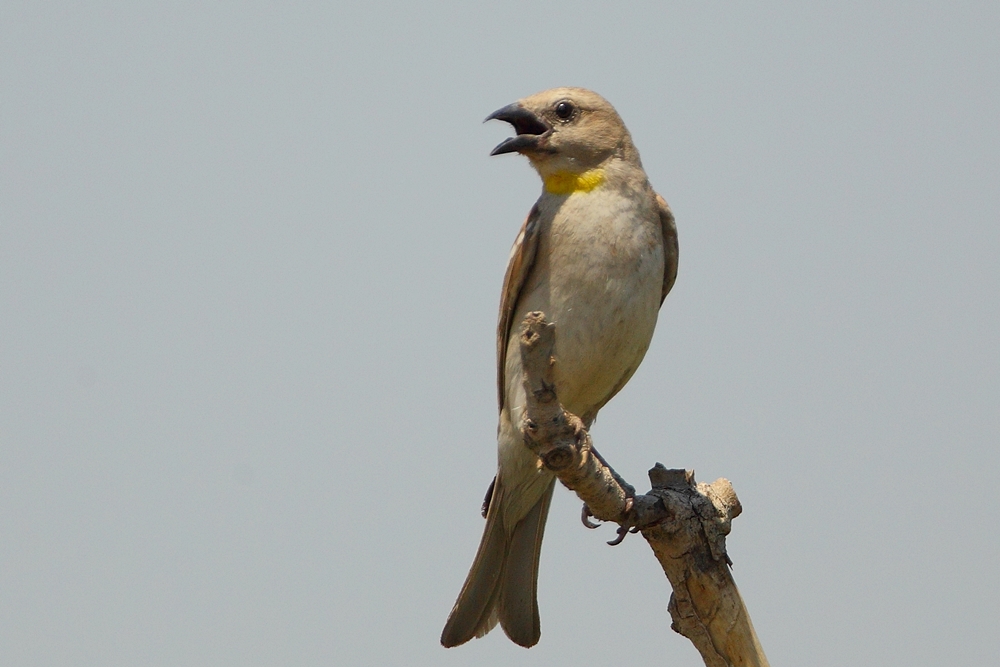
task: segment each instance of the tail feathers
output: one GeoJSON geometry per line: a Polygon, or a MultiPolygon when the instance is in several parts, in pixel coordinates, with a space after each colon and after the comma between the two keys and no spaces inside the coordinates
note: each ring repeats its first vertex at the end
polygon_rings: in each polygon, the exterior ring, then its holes
{"type": "Polygon", "coordinates": [[[502,491],[498,483],[493,492],[486,525],[475,559],[461,591],[442,632],[441,644],[448,648],[460,645],[475,637],[485,636],[499,621],[497,612],[501,578],[507,550],[507,537],[503,527],[502,513],[497,511],[502,491]]]}
{"type": "Polygon", "coordinates": [[[499,621],[504,631],[511,640],[524,647],[530,647],[536,644],[540,637],[540,621],[537,600],[537,582],[540,551],[544,529],[554,486],[554,480],[521,522],[517,524],[510,538],[505,566],[501,582],[501,593],[499,601],[499,621]]]}
{"type": "Polygon", "coordinates": [[[441,636],[442,645],[449,648],[460,645],[475,637],[483,637],[499,623],[511,640],[527,648],[536,644],[540,636],[540,624],[536,597],[538,566],[541,542],[554,485],[554,479],[538,501],[508,536],[503,525],[503,489],[498,480],[491,501],[484,533],[473,564],[441,636]]]}

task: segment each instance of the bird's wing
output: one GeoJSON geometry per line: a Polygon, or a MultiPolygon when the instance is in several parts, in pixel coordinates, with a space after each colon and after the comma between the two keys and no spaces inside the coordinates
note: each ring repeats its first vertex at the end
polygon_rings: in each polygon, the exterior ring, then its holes
{"type": "Polygon", "coordinates": [[[505,397],[505,381],[504,377],[507,347],[514,314],[521,291],[525,284],[535,260],[538,243],[538,227],[539,209],[535,204],[528,215],[512,248],[510,257],[503,284],[497,331],[497,366],[498,400],[499,410],[503,409],[505,397]]]}
{"type": "Polygon", "coordinates": [[[657,194],[656,199],[663,237],[664,247],[664,274],[661,295],[661,304],[671,289],[675,281],[678,267],[678,256],[679,250],[676,225],[671,209],[663,197],[657,194]]]}

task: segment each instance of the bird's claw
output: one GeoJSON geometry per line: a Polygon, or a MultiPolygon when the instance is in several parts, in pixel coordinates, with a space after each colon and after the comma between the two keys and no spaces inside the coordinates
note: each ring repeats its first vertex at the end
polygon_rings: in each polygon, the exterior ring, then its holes
{"type": "Polygon", "coordinates": [[[616,546],[621,543],[622,543],[629,531],[625,526],[620,526],[617,530],[617,537],[613,540],[606,543],[611,546],[616,546]]]}
{"type": "Polygon", "coordinates": [[[616,546],[621,543],[629,533],[635,533],[639,531],[639,527],[635,523],[635,517],[633,512],[634,504],[634,497],[629,495],[626,499],[624,514],[623,512],[624,517],[616,532],[618,536],[613,540],[606,543],[611,546],[616,546]]]}
{"type": "Polygon", "coordinates": [[[597,524],[590,521],[590,518],[594,516],[591,511],[588,505],[584,502],[582,509],[581,519],[584,526],[589,529],[594,529],[598,528],[600,524],[597,524]]]}

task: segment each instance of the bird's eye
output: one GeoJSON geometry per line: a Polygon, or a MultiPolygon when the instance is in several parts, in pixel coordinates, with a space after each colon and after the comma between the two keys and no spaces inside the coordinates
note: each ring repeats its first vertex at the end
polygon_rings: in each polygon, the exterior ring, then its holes
{"type": "Polygon", "coordinates": [[[573,115],[574,107],[569,101],[559,101],[555,107],[555,112],[558,117],[563,120],[567,120],[573,115]]]}

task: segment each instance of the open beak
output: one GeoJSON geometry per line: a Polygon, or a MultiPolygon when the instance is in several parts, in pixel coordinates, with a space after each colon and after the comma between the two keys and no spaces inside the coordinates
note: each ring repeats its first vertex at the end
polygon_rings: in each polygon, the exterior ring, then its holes
{"type": "Polygon", "coordinates": [[[495,147],[491,152],[492,156],[508,153],[540,150],[544,141],[550,133],[552,128],[532,112],[526,109],[518,103],[513,103],[502,108],[489,115],[483,122],[496,119],[510,123],[516,132],[516,136],[507,139],[495,147]]]}

